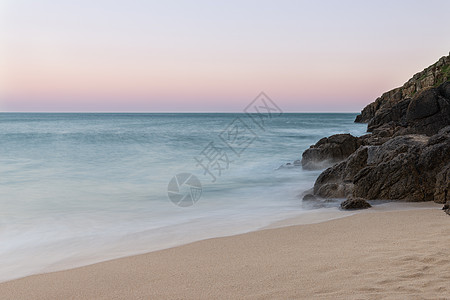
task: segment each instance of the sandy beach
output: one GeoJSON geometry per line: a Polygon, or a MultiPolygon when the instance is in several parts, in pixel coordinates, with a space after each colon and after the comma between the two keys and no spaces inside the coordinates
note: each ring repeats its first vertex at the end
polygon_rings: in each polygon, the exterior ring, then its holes
{"type": "Polygon", "coordinates": [[[450,299],[450,259],[447,252],[450,247],[450,237],[448,233],[450,218],[435,206],[431,209],[424,209],[390,212],[371,210],[347,217],[315,224],[291,226],[264,230],[228,237],[210,239],[178,247],[136,256],[114,260],[65,271],[32,276],[0,284],[1,299],[239,299],[243,298],[258,299],[411,299],[450,299]]]}
{"type": "Polygon", "coordinates": [[[450,41],[448,37],[450,0],[420,1],[258,1],[62,1],[0,0],[0,263],[0,300],[167,299],[313,299],[450,299],[450,41]]]}

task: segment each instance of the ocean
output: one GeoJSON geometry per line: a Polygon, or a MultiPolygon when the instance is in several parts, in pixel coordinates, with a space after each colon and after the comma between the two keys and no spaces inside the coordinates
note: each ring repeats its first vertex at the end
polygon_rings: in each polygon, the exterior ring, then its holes
{"type": "Polygon", "coordinates": [[[237,234],[259,229],[281,220],[310,213],[312,209],[302,205],[301,194],[312,187],[320,171],[303,171],[301,167],[286,164],[300,159],[303,151],[323,137],[338,133],[365,134],[366,124],[354,124],[355,113],[284,113],[261,119],[252,115],[232,113],[0,113],[0,282],[33,274],[64,269],[130,255],[153,251],[208,238],[237,234]]]}

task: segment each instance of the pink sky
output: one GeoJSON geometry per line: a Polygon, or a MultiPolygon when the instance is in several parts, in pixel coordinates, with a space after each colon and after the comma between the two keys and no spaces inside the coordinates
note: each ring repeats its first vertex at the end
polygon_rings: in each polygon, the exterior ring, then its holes
{"type": "Polygon", "coordinates": [[[146,1],[78,1],[33,1],[11,1],[4,2],[0,8],[0,67],[0,111],[239,111],[261,91],[265,91],[285,111],[358,111],[385,91],[401,85],[415,73],[433,63],[450,50],[450,40],[443,38],[448,36],[450,3],[446,1],[414,2],[325,1],[312,3],[305,1],[230,1],[226,3],[207,1],[170,1],[165,3],[146,1]]]}

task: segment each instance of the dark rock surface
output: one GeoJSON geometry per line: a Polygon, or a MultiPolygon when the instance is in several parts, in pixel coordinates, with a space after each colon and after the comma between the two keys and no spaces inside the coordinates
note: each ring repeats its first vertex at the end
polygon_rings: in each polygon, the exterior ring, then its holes
{"type": "Polygon", "coordinates": [[[409,134],[423,134],[431,136],[435,134],[442,128],[450,123],[450,82],[446,82],[436,88],[431,88],[415,95],[412,99],[408,98],[397,102],[393,107],[387,108],[382,108],[378,110],[373,118],[368,122],[368,131],[382,137],[409,134]]]}
{"type": "Polygon", "coordinates": [[[450,164],[447,164],[443,169],[441,172],[436,175],[436,181],[434,195],[434,201],[437,203],[450,203],[450,164]]]}
{"type": "MultiPolygon", "coordinates": [[[[395,111],[400,107],[395,107],[402,101],[413,98],[417,94],[427,89],[441,85],[442,83],[450,80],[450,55],[441,58],[434,64],[416,74],[401,87],[392,90],[385,93],[367,106],[362,110],[361,114],[357,116],[355,122],[364,123],[370,123],[372,119],[376,118],[375,124],[380,121],[388,121],[386,117],[391,118],[389,117],[395,118],[395,113],[389,116],[389,111],[395,111]]],[[[407,105],[404,102],[401,106],[407,105]]],[[[369,132],[371,129],[369,125],[369,132]]]]}
{"type": "Polygon", "coordinates": [[[341,209],[349,210],[352,209],[366,209],[371,207],[371,206],[365,199],[353,197],[348,197],[350,198],[344,201],[340,204],[341,209]]]}
{"type": "Polygon", "coordinates": [[[322,169],[332,165],[345,159],[357,149],[360,145],[359,139],[349,134],[338,134],[323,138],[313,145],[303,153],[301,163],[303,168],[307,170],[322,169]]]}
{"type": "MultiPolygon", "coordinates": [[[[335,198],[411,201],[434,201],[438,203],[449,203],[450,199],[450,81],[446,81],[436,87],[421,87],[420,92],[409,95],[403,88],[396,89],[385,94],[390,100],[386,103],[379,99],[364,109],[374,113],[368,120],[365,116],[360,117],[368,122],[368,128],[372,133],[357,138],[347,134],[336,135],[322,139],[303,153],[302,166],[306,169],[311,169],[329,164],[334,164],[321,173],[314,184],[313,195],[326,199],[335,198]]],[[[448,64],[450,59],[446,59],[439,62],[448,64]]]]}
{"type": "Polygon", "coordinates": [[[424,178],[425,174],[418,168],[417,164],[421,151],[429,140],[424,136],[413,135],[397,137],[380,146],[371,147],[368,153],[368,158],[365,166],[359,170],[352,179],[354,186],[353,196],[362,197],[366,199],[384,199],[414,201],[421,201],[432,200],[427,198],[428,194],[425,191],[424,178]]]}
{"type": "Polygon", "coordinates": [[[433,200],[444,204],[448,197],[449,171],[446,166],[450,164],[450,134],[444,130],[431,138],[424,135],[409,135],[396,137],[379,146],[362,146],[346,160],[327,169],[318,177],[314,186],[314,194],[326,198],[342,198],[350,195],[366,199],[383,199],[409,201],[429,201],[433,200]]]}
{"type": "Polygon", "coordinates": [[[449,215],[450,215],[450,202],[448,202],[445,204],[444,205],[442,209],[443,210],[449,215]]]}
{"type": "Polygon", "coordinates": [[[303,196],[303,201],[313,201],[318,199],[312,194],[305,194],[307,195],[303,196]]]}

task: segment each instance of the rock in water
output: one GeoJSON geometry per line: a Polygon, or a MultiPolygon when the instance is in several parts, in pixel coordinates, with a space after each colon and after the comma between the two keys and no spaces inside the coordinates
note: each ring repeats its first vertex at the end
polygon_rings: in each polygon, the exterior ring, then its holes
{"type": "MultiPolygon", "coordinates": [[[[423,71],[417,74],[402,87],[389,91],[367,106],[357,118],[356,122],[367,122],[369,134],[359,137],[344,134],[322,139],[303,153],[302,166],[306,169],[315,169],[327,166],[331,166],[321,173],[314,185],[313,194],[322,198],[342,198],[352,196],[372,200],[378,199],[408,201],[434,201],[438,203],[449,203],[450,197],[450,54],[423,71]]],[[[352,206],[350,199],[343,203],[343,207],[352,206]]]]}
{"type": "Polygon", "coordinates": [[[301,164],[304,169],[309,170],[323,169],[343,160],[356,151],[360,145],[358,138],[348,134],[336,134],[327,138],[323,138],[313,145],[302,154],[302,159],[301,164]]]}
{"type": "Polygon", "coordinates": [[[341,209],[349,210],[352,209],[366,209],[371,207],[371,206],[365,199],[353,197],[349,197],[347,200],[343,201],[340,205],[341,209]]]}
{"type": "Polygon", "coordinates": [[[306,194],[303,198],[303,201],[314,201],[318,199],[313,195],[311,194],[306,194]]]}
{"type": "Polygon", "coordinates": [[[317,179],[314,186],[314,194],[324,198],[341,198],[352,195],[366,199],[378,199],[412,201],[434,201],[438,203],[444,203],[449,200],[450,178],[450,125],[431,138],[424,135],[409,135],[396,137],[378,146],[362,146],[346,160],[331,167],[324,171],[317,179]]]}

